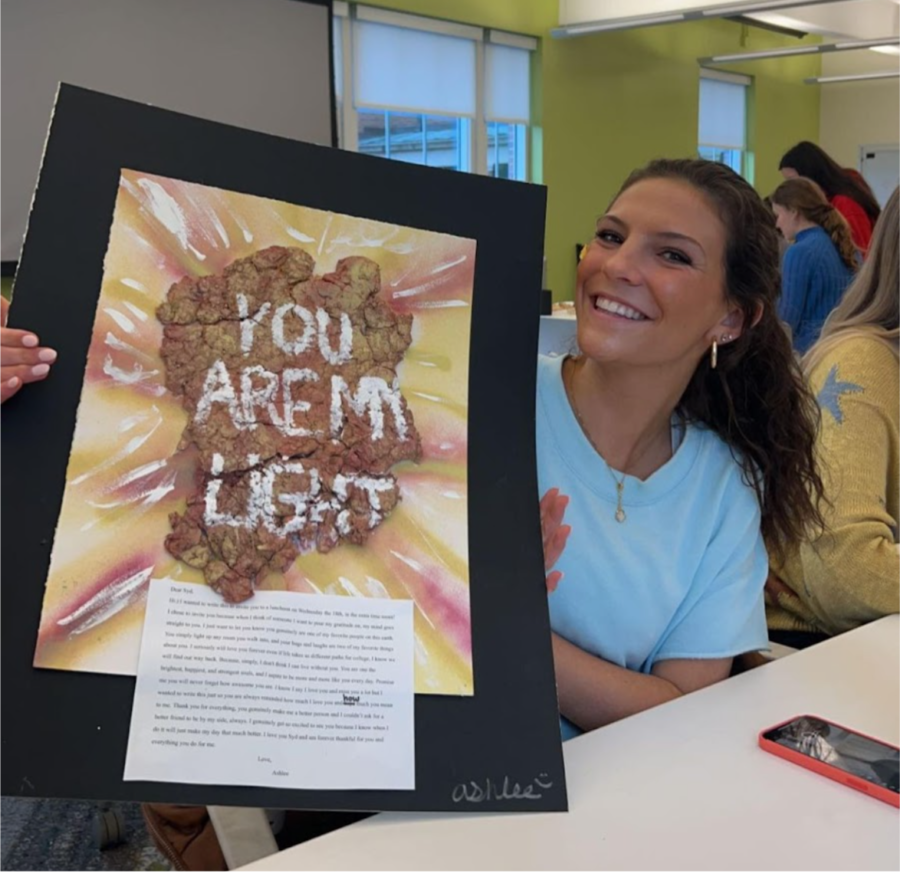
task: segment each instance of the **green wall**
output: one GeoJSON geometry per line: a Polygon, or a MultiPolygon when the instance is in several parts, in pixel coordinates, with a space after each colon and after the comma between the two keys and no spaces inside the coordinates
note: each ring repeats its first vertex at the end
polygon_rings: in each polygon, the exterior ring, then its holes
{"type": "MultiPolygon", "coordinates": [[[[548,38],[542,42],[544,179],[549,191],[547,231],[548,282],[556,299],[571,298],[575,274],[574,245],[590,237],[596,220],[629,172],[654,157],[695,156],[697,146],[699,69],[696,59],[716,54],[797,44],[796,39],[722,20],[710,20],[559,40],[548,38]]],[[[769,193],[779,179],[777,165],[782,152],[799,140],[817,138],[819,119],[818,89],[801,84],[803,77],[818,74],[818,56],[787,59],[759,61],[727,68],[753,76],[749,134],[755,158],[757,190],[769,193]]]]}

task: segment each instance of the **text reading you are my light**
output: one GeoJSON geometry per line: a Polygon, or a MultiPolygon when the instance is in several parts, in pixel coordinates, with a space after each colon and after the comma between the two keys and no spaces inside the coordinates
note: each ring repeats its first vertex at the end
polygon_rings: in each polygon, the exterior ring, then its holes
{"type": "MultiPolygon", "coordinates": [[[[264,411],[266,420],[288,437],[324,437],[324,432],[311,430],[296,423],[296,414],[308,412],[313,407],[309,400],[295,396],[295,385],[321,382],[321,375],[309,367],[284,369],[278,374],[258,365],[249,365],[240,369],[237,384],[223,361],[218,359],[207,370],[202,391],[196,407],[195,422],[202,425],[209,417],[214,403],[222,404],[227,410],[235,428],[239,430],[256,430],[260,421],[259,411],[264,411]],[[281,399],[283,413],[279,411],[277,403],[281,399]]],[[[328,334],[332,319],[324,309],[317,308],[314,314],[298,304],[288,303],[276,308],[272,314],[270,326],[273,345],[288,355],[299,356],[316,347],[324,362],[332,366],[339,366],[352,360],[353,327],[348,315],[341,312],[338,347],[335,351],[328,334]],[[299,334],[290,340],[286,335],[286,322],[289,318],[300,326],[299,334]]],[[[332,374],[330,381],[330,438],[337,443],[343,425],[345,404],[359,416],[368,416],[373,442],[384,437],[384,407],[391,412],[399,439],[406,439],[409,431],[397,381],[390,385],[381,377],[362,376],[353,390],[340,374],[332,374]]],[[[246,296],[238,293],[236,300],[241,318],[241,351],[246,358],[252,352],[256,330],[271,311],[271,302],[266,302],[251,316],[246,296]]]]}

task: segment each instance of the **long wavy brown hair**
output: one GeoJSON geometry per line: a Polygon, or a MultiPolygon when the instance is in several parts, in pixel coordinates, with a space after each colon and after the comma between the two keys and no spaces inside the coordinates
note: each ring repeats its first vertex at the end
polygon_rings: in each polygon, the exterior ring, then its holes
{"type": "Polygon", "coordinates": [[[763,537],[776,557],[782,557],[786,548],[825,528],[821,510],[823,485],[816,461],[815,444],[820,411],[803,377],[790,342],[776,315],[776,303],[780,290],[778,235],[772,215],[754,189],[739,175],[722,164],[700,159],[659,159],[630,174],[615,198],[637,182],[658,178],[677,180],[690,184],[707,198],[726,228],[725,291],[728,301],[743,311],[744,329],[738,339],[719,348],[717,368],[712,369],[709,355],[702,358],[681,400],[678,409],[687,420],[703,423],[725,440],[743,471],[745,481],[755,489],[761,508],[763,537]]]}
{"type": "Polygon", "coordinates": [[[772,203],[797,213],[807,220],[821,227],[828,234],[845,265],[854,271],[859,267],[859,252],[852,238],[850,226],[842,214],[830,204],[816,183],[801,177],[787,180],[779,185],[770,197],[772,203]]]}

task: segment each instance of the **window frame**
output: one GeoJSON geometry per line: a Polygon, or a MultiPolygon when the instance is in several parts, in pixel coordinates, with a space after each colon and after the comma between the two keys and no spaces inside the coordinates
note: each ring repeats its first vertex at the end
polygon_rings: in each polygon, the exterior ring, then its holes
{"type": "MultiPolygon", "coordinates": [[[[532,178],[531,142],[533,127],[530,111],[528,119],[487,118],[486,113],[486,52],[489,45],[503,45],[535,52],[538,48],[538,39],[534,37],[394,11],[340,0],[333,2],[333,15],[341,41],[339,56],[341,67],[341,93],[337,94],[339,119],[338,124],[339,148],[359,152],[358,116],[360,112],[400,112],[419,115],[463,118],[469,121],[468,171],[481,175],[489,175],[488,123],[524,125],[524,157],[522,163],[523,177],[517,181],[529,182],[532,178]],[[475,111],[473,115],[448,112],[423,113],[416,109],[400,106],[373,106],[357,107],[354,92],[354,24],[357,20],[377,23],[472,40],[475,44],[475,111]]],[[[529,94],[533,94],[531,64],[529,64],[529,94]]]]}
{"type": "MultiPolygon", "coordinates": [[[[740,168],[735,171],[753,185],[753,177],[754,164],[752,150],[750,146],[750,104],[752,97],[753,78],[749,76],[710,68],[700,67],[697,89],[698,99],[698,124],[697,143],[698,155],[702,149],[734,152],[738,152],[740,168]],[[744,133],[742,146],[738,148],[717,143],[706,143],[701,140],[699,127],[700,105],[703,79],[725,82],[744,87],[744,133]]],[[[727,162],[719,161],[729,166],[727,162]]]]}

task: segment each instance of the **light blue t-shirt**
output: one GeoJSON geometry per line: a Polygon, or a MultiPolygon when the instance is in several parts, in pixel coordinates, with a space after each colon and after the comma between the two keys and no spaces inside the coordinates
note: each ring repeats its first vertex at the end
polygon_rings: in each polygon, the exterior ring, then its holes
{"type": "MultiPolygon", "coordinates": [[[[536,436],[540,495],[555,487],[570,498],[564,521],[573,528],[556,568],[565,576],[549,599],[551,628],[573,644],[616,665],[649,674],[655,662],[677,658],[722,658],[768,647],[763,594],[769,563],[760,530],[760,509],[754,490],[742,480],[742,472],[727,446],[712,430],[688,424],[672,458],[645,481],[627,476],[623,496],[626,521],[616,522],[616,479],[585,436],[569,404],[562,378],[562,358],[539,358],[536,436]]],[[[574,725],[562,719],[563,740],[581,733],[574,725]]]]}

